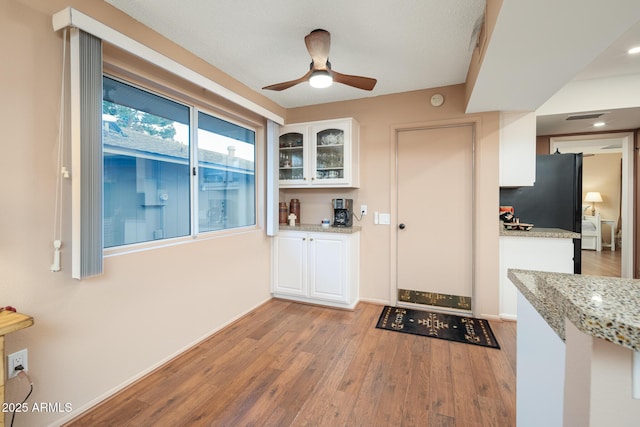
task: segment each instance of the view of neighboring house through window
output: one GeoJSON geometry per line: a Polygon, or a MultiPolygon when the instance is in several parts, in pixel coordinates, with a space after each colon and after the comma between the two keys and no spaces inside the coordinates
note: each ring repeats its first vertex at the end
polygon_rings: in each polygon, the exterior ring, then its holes
{"type": "Polygon", "coordinates": [[[104,247],[111,247],[190,235],[197,233],[251,225],[255,224],[255,132],[198,111],[198,129],[192,142],[191,107],[105,76],[103,80],[103,145],[104,167],[104,247]],[[192,191],[192,164],[191,155],[197,156],[197,191],[192,191]],[[192,206],[197,208],[197,212],[191,212],[192,206]]]}
{"type": "Polygon", "coordinates": [[[255,224],[255,177],[254,173],[255,155],[255,132],[199,111],[197,136],[198,152],[198,222],[200,231],[207,231],[238,227],[255,224]]]}

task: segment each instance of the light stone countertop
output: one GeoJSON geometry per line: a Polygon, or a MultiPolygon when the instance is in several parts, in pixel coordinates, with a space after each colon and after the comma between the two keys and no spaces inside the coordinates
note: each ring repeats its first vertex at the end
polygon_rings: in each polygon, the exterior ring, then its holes
{"type": "Polygon", "coordinates": [[[519,230],[505,230],[503,226],[501,226],[500,231],[500,236],[530,237],[551,238],[567,238],[576,239],[581,237],[580,233],[575,232],[557,228],[538,228],[534,226],[531,230],[527,231],[519,230]]]}
{"type": "Polygon", "coordinates": [[[580,330],[586,334],[597,337],[636,351],[640,351],[640,280],[532,271],[528,270],[508,269],[508,277],[561,339],[565,341],[565,319],[569,320],[580,330]]]}
{"type": "Polygon", "coordinates": [[[327,227],[323,227],[319,224],[296,224],[296,226],[292,227],[288,225],[280,224],[279,226],[279,230],[286,231],[318,232],[326,232],[333,233],[350,234],[355,233],[361,231],[362,226],[342,227],[335,227],[331,226],[327,227]]]}

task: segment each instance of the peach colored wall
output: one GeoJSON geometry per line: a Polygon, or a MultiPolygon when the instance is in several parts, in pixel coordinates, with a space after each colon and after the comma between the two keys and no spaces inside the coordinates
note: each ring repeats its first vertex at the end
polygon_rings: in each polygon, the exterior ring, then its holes
{"type": "Polygon", "coordinates": [[[550,148],[550,137],[548,136],[537,136],[536,139],[536,155],[545,155],[549,154],[550,148]]]}
{"type": "MultiPolygon", "coordinates": [[[[105,275],[79,282],[70,278],[70,244],[69,219],[65,220],[61,273],[51,273],[54,198],[62,49],[62,36],[52,30],[51,14],[70,4],[247,97],[284,115],[285,111],[187,52],[176,47],[100,0],[2,0],[0,4],[0,21],[2,97],[0,119],[2,138],[0,193],[3,197],[0,219],[0,304],[14,306],[35,317],[35,326],[6,337],[7,354],[26,347],[29,352],[29,371],[35,386],[30,402],[70,403],[73,409],[71,413],[25,413],[17,416],[17,424],[30,426],[55,425],[101,399],[270,298],[270,240],[261,228],[208,240],[199,239],[182,244],[105,258],[105,275]]],[[[7,398],[11,401],[22,401],[27,385],[23,382],[12,379],[7,382],[7,398]]],[[[69,183],[65,181],[64,211],[67,219],[70,212],[69,183]]]]}
{"type": "MultiPolygon", "coordinates": [[[[293,122],[354,116],[361,123],[361,188],[339,193],[369,205],[369,211],[393,212],[393,128],[408,125],[472,120],[477,123],[477,205],[476,314],[494,316],[498,313],[498,116],[494,113],[465,116],[464,111],[465,90],[462,85],[437,89],[447,97],[444,106],[436,110],[428,104],[433,89],[287,111],[128,17],[101,0],[5,0],[0,3],[0,31],[3,59],[0,70],[4,84],[2,104],[3,154],[0,158],[3,205],[0,224],[0,303],[13,305],[35,317],[36,326],[7,336],[6,351],[28,348],[30,373],[36,386],[30,401],[71,403],[73,413],[22,413],[20,422],[25,425],[55,425],[102,399],[269,298],[270,240],[260,228],[243,233],[106,258],[105,275],[81,282],[70,279],[69,220],[65,221],[61,273],[51,273],[54,193],[55,185],[62,42],[61,34],[53,32],[50,15],[70,5],[162,53],[293,122]],[[70,355],[74,355],[74,365],[69,364],[70,355]]],[[[395,229],[389,226],[373,226],[373,214],[363,220],[362,247],[362,297],[379,303],[389,301],[393,270],[391,246],[395,229]]],[[[303,201],[303,218],[319,220],[327,212],[325,201],[333,192],[283,192],[287,199],[298,194],[303,201]]],[[[25,386],[12,379],[7,385],[7,398],[18,401],[25,386]]],[[[65,200],[65,212],[70,212],[69,200],[65,200]]]]}
{"type": "MultiPolygon", "coordinates": [[[[498,173],[499,119],[497,113],[487,113],[470,116],[464,115],[465,89],[463,85],[446,87],[293,109],[288,110],[287,119],[290,123],[346,117],[354,117],[360,123],[360,188],[349,190],[281,190],[281,201],[289,202],[292,197],[300,198],[302,222],[317,223],[331,212],[330,200],[334,197],[353,197],[356,210],[363,204],[367,204],[369,213],[360,224],[364,227],[361,236],[361,299],[388,304],[392,299],[393,285],[395,281],[395,208],[395,138],[391,130],[421,124],[425,125],[477,120],[476,162],[477,220],[476,296],[475,307],[477,315],[496,316],[498,312],[498,220],[496,210],[499,203],[498,188],[498,173]],[[391,225],[375,225],[373,221],[373,211],[392,213],[391,225]],[[435,92],[444,94],[446,101],[442,107],[433,108],[428,101],[435,92]]],[[[443,220],[433,227],[446,227],[446,212],[443,212],[443,220]]],[[[446,176],[442,183],[446,186],[446,176]]]]}

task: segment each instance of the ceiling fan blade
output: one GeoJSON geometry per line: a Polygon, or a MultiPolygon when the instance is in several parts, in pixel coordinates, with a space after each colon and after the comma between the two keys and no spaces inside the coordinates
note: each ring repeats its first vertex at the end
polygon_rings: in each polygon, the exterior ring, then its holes
{"type": "Polygon", "coordinates": [[[295,80],[279,83],[267,86],[262,88],[264,90],[268,90],[281,91],[289,88],[303,82],[307,81],[312,72],[311,70],[303,76],[295,80]]]}
{"type": "MultiPolygon", "coordinates": [[[[279,83],[264,87],[263,90],[267,90],[282,91],[303,82],[308,81],[312,74],[330,74],[335,82],[341,83],[359,89],[370,91],[376,86],[377,80],[372,78],[360,76],[342,74],[332,70],[330,62],[328,61],[331,41],[331,37],[328,31],[321,29],[317,29],[310,32],[305,38],[305,43],[312,60],[309,72],[298,79],[286,82],[279,83]]],[[[316,85],[314,82],[314,87],[325,87],[328,85],[316,85]]]]}
{"type": "Polygon", "coordinates": [[[371,91],[375,86],[377,82],[376,79],[360,76],[342,74],[335,71],[332,71],[333,78],[334,82],[342,83],[343,84],[360,89],[371,91]]]}
{"type": "Polygon", "coordinates": [[[305,37],[305,43],[308,51],[313,61],[313,69],[325,69],[327,60],[329,56],[330,46],[331,41],[330,34],[328,31],[320,29],[316,29],[305,37]]]}

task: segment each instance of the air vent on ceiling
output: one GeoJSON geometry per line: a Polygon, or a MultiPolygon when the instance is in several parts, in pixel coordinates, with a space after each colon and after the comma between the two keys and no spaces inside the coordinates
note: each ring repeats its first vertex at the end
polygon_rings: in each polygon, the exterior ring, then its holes
{"type": "Polygon", "coordinates": [[[599,112],[597,113],[592,113],[576,114],[567,116],[566,120],[578,120],[591,119],[595,119],[600,117],[606,113],[602,112],[599,112]]]}

